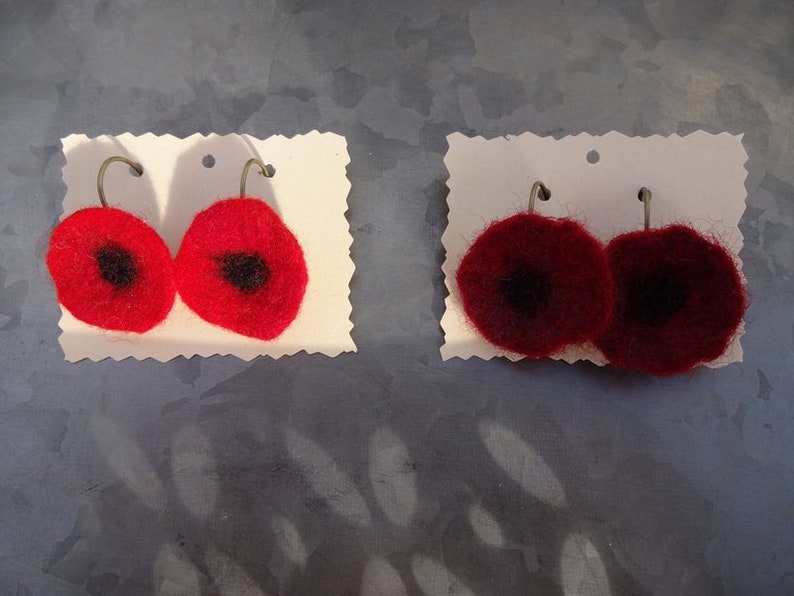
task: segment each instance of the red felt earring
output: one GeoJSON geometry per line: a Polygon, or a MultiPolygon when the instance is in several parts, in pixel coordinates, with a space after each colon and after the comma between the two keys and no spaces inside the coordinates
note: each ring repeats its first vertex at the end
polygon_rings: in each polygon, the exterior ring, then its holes
{"type": "Polygon", "coordinates": [[[46,260],[60,303],[76,318],[84,322],[104,329],[143,333],[164,320],[170,311],[175,299],[175,287],[172,262],[168,248],[155,230],[141,220],[124,211],[108,207],[103,188],[104,174],[109,164],[118,161],[124,162],[142,176],[143,170],[141,166],[123,157],[113,156],[104,161],[98,172],[97,187],[102,206],[82,209],[65,218],[52,232],[46,260]]]}
{"type": "Polygon", "coordinates": [[[532,186],[528,211],[491,224],[474,242],[463,258],[455,276],[465,314],[485,339],[500,348],[532,358],[539,358],[558,353],[568,345],[580,343],[592,338],[606,327],[611,316],[614,288],[603,247],[580,223],[568,218],[558,219],[543,217],[534,213],[535,197],[548,201],[552,193],[540,182],[532,186]]]}
{"type": "Polygon", "coordinates": [[[250,166],[256,164],[265,177],[271,176],[263,162],[251,158],[244,166],[241,178],[240,198],[231,198],[219,201],[197,214],[184,237],[175,260],[177,286],[181,297],[187,306],[206,321],[244,335],[268,341],[279,336],[297,316],[305,293],[308,277],[303,251],[295,236],[272,209],[263,200],[245,197],[245,183],[250,166]]]}
{"type": "Polygon", "coordinates": [[[671,225],[659,229],[649,230],[651,192],[643,187],[637,195],[645,207],[645,230],[627,233],[612,239],[606,249],[617,290],[613,321],[595,342],[613,366],[638,369],[661,377],[680,373],[715,359],[724,353],[735,334],[747,305],[746,295],[734,260],[727,250],[717,242],[706,238],[689,226],[671,225]]]}

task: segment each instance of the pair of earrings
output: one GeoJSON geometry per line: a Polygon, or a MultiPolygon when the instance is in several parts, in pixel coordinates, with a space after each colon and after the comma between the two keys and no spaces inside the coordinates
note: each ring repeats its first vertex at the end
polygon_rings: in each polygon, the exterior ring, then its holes
{"type": "Polygon", "coordinates": [[[534,359],[558,353],[569,345],[592,341],[615,367],[636,369],[659,376],[681,373],[723,355],[740,325],[747,303],[743,285],[732,256],[722,245],[681,224],[650,230],[650,191],[644,187],[637,194],[645,209],[645,230],[621,234],[604,246],[577,221],[567,218],[558,219],[543,217],[534,212],[535,199],[548,200],[552,193],[539,181],[532,186],[528,211],[493,223],[478,236],[462,260],[455,275],[465,314],[483,337],[496,346],[534,359]]]}
{"type": "Polygon", "coordinates": [[[272,209],[262,200],[245,196],[245,183],[250,167],[255,164],[264,176],[271,177],[266,167],[259,159],[250,159],[243,168],[239,198],[229,198],[219,201],[197,214],[189,227],[173,260],[165,243],[152,227],[127,212],[107,206],[103,182],[106,169],[112,162],[124,162],[142,176],[144,168],[126,158],[115,155],[104,161],[98,172],[97,186],[101,207],[84,208],[65,218],[53,231],[47,256],[47,264],[55,286],[59,302],[79,320],[104,329],[143,333],[161,323],[172,309],[177,292],[188,307],[206,321],[244,335],[268,341],[279,336],[297,316],[305,293],[308,277],[303,251],[295,236],[272,209]]]}

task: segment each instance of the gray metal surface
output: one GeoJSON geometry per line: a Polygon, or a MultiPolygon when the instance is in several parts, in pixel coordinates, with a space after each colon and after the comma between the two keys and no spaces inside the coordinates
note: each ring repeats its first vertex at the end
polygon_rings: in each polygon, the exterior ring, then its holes
{"type": "Polygon", "coordinates": [[[202,2],[18,0],[0,4],[0,594],[253,594],[794,594],[794,229],[794,4],[785,0],[481,2],[202,2]],[[635,135],[683,133],[699,129],[742,133],[749,158],[742,258],[752,294],[742,364],[661,380],[578,364],[439,361],[443,299],[441,234],[446,224],[444,152],[449,131],[491,136],[526,131],[557,136],[613,130],[635,135]],[[66,364],[57,343],[59,310],[42,258],[63,197],[59,139],[73,132],[187,135],[196,132],[293,135],[316,129],[346,135],[351,155],[349,213],[356,269],[351,294],[358,354],[239,361],[233,358],[66,364]]]}

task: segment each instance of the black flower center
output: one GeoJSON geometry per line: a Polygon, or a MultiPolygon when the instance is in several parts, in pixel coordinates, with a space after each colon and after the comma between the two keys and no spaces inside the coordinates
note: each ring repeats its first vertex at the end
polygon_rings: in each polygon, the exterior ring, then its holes
{"type": "Polygon", "coordinates": [[[255,254],[237,253],[229,253],[220,258],[220,262],[223,278],[242,292],[251,293],[266,284],[270,276],[270,272],[266,263],[261,257],[255,254]]]}
{"type": "Polygon", "coordinates": [[[525,266],[516,269],[507,277],[499,280],[499,289],[506,302],[511,306],[522,311],[528,315],[534,315],[542,308],[548,299],[549,293],[549,275],[525,266]]]}
{"type": "Polygon", "coordinates": [[[682,285],[674,275],[669,273],[660,273],[637,279],[630,284],[627,299],[627,318],[635,322],[651,325],[658,325],[665,322],[682,308],[686,301],[686,294],[682,285]]]}
{"type": "Polygon", "coordinates": [[[102,278],[117,289],[122,289],[132,285],[138,275],[133,256],[127,250],[116,244],[106,244],[97,250],[95,257],[102,278]]]}

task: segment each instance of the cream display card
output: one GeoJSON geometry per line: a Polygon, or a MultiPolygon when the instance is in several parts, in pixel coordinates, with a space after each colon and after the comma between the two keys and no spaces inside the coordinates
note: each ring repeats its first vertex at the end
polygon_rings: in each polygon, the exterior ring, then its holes
{"type": "Polygon", "coordinates": [[[352,240],[345,215],[350,184],[345,172],[349,159],[345,138],[336,134],[314,132],[293,137],[274,136],[263,140],[246,135],[193,135],[185,139],[150,134],[89,137],[77,133],[62,140],[66,162],[62,173],[67,190],[63,203],[63,218],[80,209],[99,205],[96,184],[97,172],[105,158],[119,154],[143,165],[145,174],[136,178],[124,164],[115,164],[107,169],[103,185],[109,204],[141,218],[161,235],[174,257],[195,214],[221,199],[238,196],[242,167],[249,158],[258,158],[275,169],[273,178],[265,178],[253,167],[247,179],[246,195],[261,198],[276,211],[302,244],[309,280],[299,315],[276,340],[262,342],[207,323],[187,308],[178,296],[171,312],[163,323],[143,334],[108,331],[82,323],[63,308],[60,342],[68,361],[134,358],[167,361],[177,356],[233,355],[248,361],[263,354],[276,358],[302,351],[333,356],[357,349],[351,337],[349,283],[355,268],[349,253],[352,240]]]}
{"type": "MultiPolygon", "coordinates": [[[[537,214],[553,217],[572,217],[584,223],[591,233],[604,242],[624,232],[643,229],[643,208],[636,195],[642,186],[652,189],[651,227],[683,222],[721,241],[737,258],[744,239],[737,226],[745,208],[746,155],[739,136],[723,133],[715,135],[700,131],[684,136],[627,137],[614,131],[601,136],[583,134],[557,139],[526,134],[488,139],[455,133],[448,136],[449,149],[444,161],[449,173],[448,226],[441,240],[447,252],[443,268],[449,293],[441,323],[446,338],[441,350],[442,359],[479,357],[487,360],[499,355],[516,361],[523,356],[502,351],[481,338],[464,314],[455,281],[455,273],[462,258],[476,237],[492,222],[527,209],[530,187],[537,180],[542,180],[552,192],[552,200],[535,204],[537,214]]],[[[604,365],[605,357],[591,344],[571,347],[553,357],[571,362],[583,359],[604,365]]],[[[724,355],[707,365],[715,367],[742,360],[740,340],[743,326],[724,355]]]]}

